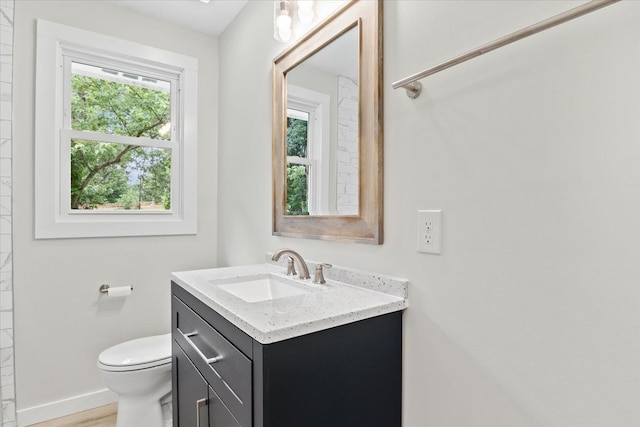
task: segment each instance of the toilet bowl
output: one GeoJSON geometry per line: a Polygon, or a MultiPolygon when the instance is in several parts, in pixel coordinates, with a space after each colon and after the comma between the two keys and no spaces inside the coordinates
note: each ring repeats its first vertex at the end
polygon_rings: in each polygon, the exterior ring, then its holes
{"type": "Polygon", "coordinates": [[[163,427],[163,421],[161,401],[171,390],[171,334],[167,334],[136,339],[116,345],[105,350],[99,355],[97,364],[105,385],[119,396],[117,419],[117,427],[163,427]]]}

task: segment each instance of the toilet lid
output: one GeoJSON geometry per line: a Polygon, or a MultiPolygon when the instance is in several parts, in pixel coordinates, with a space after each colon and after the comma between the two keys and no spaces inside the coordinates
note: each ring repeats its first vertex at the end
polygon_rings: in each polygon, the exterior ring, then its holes
{"type": "Polygon", "coordinates": [[[136,339],[124,342],[111,347],[101,352],[98,358],[98,362],[104,370],[133,370],[149,368],[171,362],[171,334],[164,334],[136,339]]]}

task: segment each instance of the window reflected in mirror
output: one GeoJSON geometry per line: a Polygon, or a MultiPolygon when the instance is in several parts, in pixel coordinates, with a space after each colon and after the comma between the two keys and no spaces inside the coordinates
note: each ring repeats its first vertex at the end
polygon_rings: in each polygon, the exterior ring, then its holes
{"type": "Polygon", "coordinates": [[[308,215],[309,213],[309,177],[315,168],[312,165],[313,160],[307,156],[308,148],[310,144],[308,132],[309,114],[310,113],[288,108],[287,116],[287,215],[308,215]]]}

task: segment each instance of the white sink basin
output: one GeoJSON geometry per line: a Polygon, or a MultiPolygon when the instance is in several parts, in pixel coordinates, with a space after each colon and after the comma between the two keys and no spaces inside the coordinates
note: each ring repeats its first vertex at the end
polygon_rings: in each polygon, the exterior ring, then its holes
{"type": "Polygon", "coordinates": [[[218,285],[219,288],[249,303],[264,301],[304,294],[308,292],[287,282],[285,279],[270,275],[255,277],[243,279],[238,279],[231,283],[227,282],[223,284],[218,285]]]}

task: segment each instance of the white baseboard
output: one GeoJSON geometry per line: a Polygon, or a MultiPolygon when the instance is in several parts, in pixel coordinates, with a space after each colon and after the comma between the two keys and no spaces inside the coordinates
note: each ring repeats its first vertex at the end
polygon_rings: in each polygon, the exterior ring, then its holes
{"type": "Polygon", "coordinates": [[[104,389],[98,391],[77,396],[41,405],[23,409],[17,410],[18,424],[19,427],[23,427],[64,416],[106,405],[116,402],[118,399],[117,395],[108,389],[104,389]]]}

